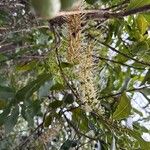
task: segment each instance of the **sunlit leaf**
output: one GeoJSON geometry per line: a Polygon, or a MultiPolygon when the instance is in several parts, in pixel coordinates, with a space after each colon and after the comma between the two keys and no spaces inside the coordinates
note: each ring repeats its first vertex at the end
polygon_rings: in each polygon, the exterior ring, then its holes
{"type": "Polygon", "coordinates": [[[129,3],[128,9],[132,9],[144,6],[150,4],[150,0],[131,0],[130,5],[129,3]]]}
{"type": "Polygon", "coordinates": [[[150,23],[150,14],[148,13],[143,13],[143,15],[147,21],[148,23],[149,25],[150,23]]]}
{"type": "Polygon", "coordinates": [[[53,90],[55,91],[59,90],[57,91],[62,90],[64,89],[64,87],[63,83],[61,83],[57,78],[53,78],[52,83],[50,90],[53,91],[53,90]]]}
{"type": "Polygon", "coordinates": [[[126,94],[127,93],[123,93],[121,97],[118,105],[115,112],[113,114],[113,119],[118,120],[124,119],[128,117],[129,116],[131,112],[131,107],[132,109],[131,104],[131,103],[129,99],[126,94]]]}
{"type": "Polygon", "coordinates": [[[142,34],[144,34],[147,30],[148,26],[148,22],[147,21],[143,15],[138,15],[137,19],[136,17],[137,26],[141,33],[142,34]]]}
{"type": "Polygon", "coordinates": [[[33,69],[34,68],[35,68],[37,62],[36,61],[32,61],[26,64],[22,65],[20,65],[16,66],[16,70],[21,71],[28,71],[33,69]]]}

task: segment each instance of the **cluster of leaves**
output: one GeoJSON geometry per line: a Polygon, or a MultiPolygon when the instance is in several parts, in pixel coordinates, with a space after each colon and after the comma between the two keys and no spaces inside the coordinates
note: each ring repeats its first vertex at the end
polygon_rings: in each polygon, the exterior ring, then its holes
{"type": "Polygon", "coordinates": [[[0,100],[0,149],[49,149],[57,149],[66,150],[71,148],[80,149],[92,149],[95,141],[99,143],[98,146],[105,150],[109,149],[113,150],[118,149],[130,149],[134,150],[139,149],[146,150],[150,147],[150,143],[146,141],[142,138],[143,133],[149,133],[149,126],[144,126],[144,123],[150,122],[150,64],[150,38],[148,34],[148,29],[150,25],[150,16],[144,8],[149,8],[150,0],[134,0],[121,2],[118,0],[106,0],[98,1],[86,0],[88,9],[98,9],[103,7],[102,11],[106,12],[108,16],[94,19],[98,14],[89,16],[85,13],[85,25],[83,24],[84,39],[85,45],[92,41],[95,45],[96,56],[93,56],[98,74],[96,77],[98,99],[104,110],[104,115],[99,115],[96,111],[86,112],[83,108],[78,96],[77,79],[73,70],[74,65],[65,61],[67,45],[63,23],[65,24],[63,17],[55,18],[49,21],[43,20],[39,20],[32,15],[28,6],[29,1],[23,0],[14,1],[12,0],[3,0],[0,4],[0,100]],[[58,131],[58,135],[53,137],[53,141],[46,142],[39,140],[39,137],[51,127],[56,122],[60,122],[62,129],[58,131]],[[129,126],[128,117],[133,118],[138,115],[138,119],[129,126]],[[137,9],[142,13],[138,14],[137,9]]]}

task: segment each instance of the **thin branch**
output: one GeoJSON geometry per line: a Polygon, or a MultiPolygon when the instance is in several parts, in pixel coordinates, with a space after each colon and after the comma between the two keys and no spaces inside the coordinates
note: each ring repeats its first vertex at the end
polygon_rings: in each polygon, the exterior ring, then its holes
{"type": "Polygon", "coordinates": [[[63,114],[64,117],[68,124],[73,128],[76,133],[82,136],[92,140],[99,140],[97,138],[91,137],[79,131],[77,127],[76,129],[76,126],[67,118],[65,114],[63,114]]]}
{"type": "Polygon", "coordinates": [[[39,128],[41,128],[43,126],[43,122],[40,124],[39,125],[36,129],[35,127],[35,130],[25,139],[27,140],[25,140],[21,143],[19,143],[21,144],[14,149],[14,150],[17,149],[21,150],[28,142],[30,142],[37,130],[38,132],[39,128]]]}
{"type": "Polygon", "coordinates": [[[150,66],[150,64],[142,61],[140,61],[124,53],[119,51],[115,48],[105,43],[100,41],[101,40],[97,40],[99,43],[109,48],[113,51],[123,56],[136,62],[147,66],[150,66]]]}
{"type": "Polygon", "coordinates": [[[14,51],[18,48],[19,49],[25,49],[32,48],[36,45],[28,45],[18,46],[12,43],[7,43],[9,44],[2,45],[0,46],[0,50],[1,54],[4,53],[9,53],[14,51]]]}
{"type": "MultiPolygon", "coordinates": [[[[98,18],[102,18],[100,19],[105,18],[109,19],[112,18],[122,18],[127,16],[132,15],[139,13],[149,12],[150,10],[150,5],[146,5],[141,7],[140,7],[125,11],[115,12],[107,11],[103,9],[86,10],[72,11],[62,11],[57,14],[55,18],[62,16],[66,16],[79,14],[83,14],[88,18],[93,18],[91,19],[98,18]]],[[[50,19],[48,18],[47,18],[48,20],[50,19]]]]}
{"type": "Polygon", "coordinates": [[[78,95],[71,86],[67,80],[65,75],[61,66],[61,63],[59,57],[58,50],[56,47],[56,52],[58,64],[59,70],[60,68],[60,72],[62,76],[62,77],[69,88],[77,99],[79,99],[79,96],[78,95]]]}
{"type": "Polygon", "coordinates": [[[123,65],[121,66],[126,66],[127,67],[136,69],[141,70],[145,70],[145,68],[137,67],[126,64],[124,64],[124,63],[113,60],[110,60],[110,59],[99,56],[93,56],[99,59],[107,61],[118,64],[123,65]]]}
{"type": "Polygon", "coordinates": [[[84,15],[84,19],[87,20],[91,20],[89,19],[96,20],[106,19],[119,18],[117,19],[122,18],[130,15],[134,15],[135,14],[149,12],[150,10],[150,5],[146,5],[138,8],[130,9],[132,10],[121,11],[117,12],[119,11],[114,12],[103,9],[91,10],[84,10],[63,12],[59,12],[56,17],[51,19],[49,18],[46,19],[49,20],[50,25],[51,24],[55,24],[56,27],[56,25],[60,26],[65,23],[66,23],[66,19],[65,17],[69,15],[79,14],[83,14],[84,15]]]}
{"type": "MultiPolygon", "coordinates": [[[[143,87],[130,89],[125,91],[128,92],[132,92],[139,91],[143,89],[150,88],[150,86],[145,86],[143,87]]],[[[118,92],[118,93],[108,95],[97,98],[99,99],[104,99],[117,96],[122,94],[122,92],[118,92]]]]}
{"type": "Polygon", "coordinates": [[[50,26],[50,27],[53,31],[55,39],[55,43],[56,45],[54,49],[55,49],[56,57],[56,58],[58,62],[58,66],[63,79],[69,88],[77,99],[79,99],[78,93],[76,93],[68,81],[64,72],[63,71],[62,67],[61,66],[61,62],[58,51],[58,47],[60,46],[60,39],[59,35],[55,29],[53,25],[50,26]]]}
{"type": "Polygon", "coordinates": [[[125,17],[126,16],[133,15],[139,13],[149,12],[150,10],[150,5],[144,5],[144,6],[136,8],[129,10],[128,10],[124,12],[120,13],[120,16],[125,17]]]}
{"type": "MultiPolygon", "coordinates": [[[[43,128],[43,126],[46,116],[49,111],[46,111],[43,116],[43,120],[41,124],[38,125],[26,139],[26,141],[25,139],[22,143],[18,144],[20,145],[15,148],[16,149],[22,150],[22,148],[29,142],[30,142],[33,137],[40,128],[43,128]]],[[[38,136],[39,138],[39,135],[38,136]]]]}
{"type": "Polygon", "coordinates": [[[37,26],[30,28],[24,28],[19,30],[13,31],[10,30],[14,29],[12,28],[0,28],[0,32],[2,30],[3,32],[3,29],[6,33],[6,31],[10,31],[11,32],[9,32],[5,34],[0,34],[0,36],[9,36],[7,35],[23,32],[21,33],[26,32],[31,32],[33,30],[45,29],[49,29],[49,26],[45,25],[41,26],[37,26]]]}
{"type": "Polygon", "coordinates": [[[92,139],[88,140],[87,142],[83,143],[82,143],[74,150],[79,150],[79,148],[83,147],[83,146],[88,144],[92,142],[94,140],[92,139]]]}

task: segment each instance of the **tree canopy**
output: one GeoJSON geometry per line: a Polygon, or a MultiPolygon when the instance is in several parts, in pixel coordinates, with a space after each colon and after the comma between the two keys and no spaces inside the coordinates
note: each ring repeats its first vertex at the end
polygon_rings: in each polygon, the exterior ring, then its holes
{"type": "Polygon", "coordinates": [[[32,0],[1,0],[0,5],[0,149],[17,150],[31,149],[42,150],[91,150],[95,149],[100,150],[148,150],[150,147],[150,34],[149,30],[150,24],[150,0],[126,0],[122,1],[118,0],[82,0],[75,4],[76,0],[59,0],[55,1],[49,0],[38,1],[32,0]]]}

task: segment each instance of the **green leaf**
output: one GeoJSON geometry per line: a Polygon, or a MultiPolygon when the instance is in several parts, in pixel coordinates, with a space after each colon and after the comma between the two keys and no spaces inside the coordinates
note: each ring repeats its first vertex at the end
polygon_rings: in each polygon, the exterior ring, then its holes
{"type": "Polygon", "coordinates": [[[0,110],[6,108],[7,104],[7,102],[3,100],[0,100],[0,110]]]}
{"type": "Polygon", "coordinates": [[[77,141],[70,140],[66,140],[61,147],[60,150],[70,150],[70,148],[72,148],[76,146],[77,145],[77,141]]]}
{"type": "Polygon", "coordinates": [[[29,101],[29,106],[28,106],[31,111],[32,109],[32,112],[33,116],[38,115],[40,115],[41,111],[40,112],[41,108],[41,103],[39,99],[35,99],[37,100],[33,100],[29,101]]]}
{"type": "Polygon", "coordinates": [[[150,89],[148,95],[145,95],[147,94],[141,91],[139,91],[150,104],[150,98],[148,97],[150,92],[150,89]]]}
{"type": "Polygon", "coordinates": [[[34,117],[33,113],[31,109],[27,108],[25,112],[25,119],[28,123],[28,125],[29,127],[33,127],[34,125],[34,117]]]}
{"type": "Polygon", "coordinates": [[[138,130],[138,132],[142,134],[143,133],[148,133],[149,131],[147,128],[141,125],[137,122],[133,123],[133,125],[134,129],[138,130]]]}
{"type": "Polygon", "coordinates": [[[102,1],[104,3],[108,3],[109,1],[113,1],[111,0],[99,0],[102,1]]]}
{"type": "Polygon", "coordinates": [[[34,68],[35,68],[37,62],[35,60],[33,61],[32,61],[26,64],[22,65],[20,65],[16,66],[16,70],[19,71],[28,71],[33,69],[34,68]]]}
{"type": "Polygon", "coordinates": [[[34,117],[36,116],[40,116],[40,117],[42,116],[41,109],[41,101],[37,99],[36,100],[30,99],[26,100],[28,101],[24,101],[24,102],[21,106],[21,114],[23,118],[27,121],[29,126],[33,126],[34,124],[34,117]]]}
{"type": "Polygon", "coordinates": [[[136,19],[137,26],[141,34],[143,34],[147,31],[148,27],[148,23],[144,16],[142,15],[138,15],[138,17],[136,19]]]}
{"type": "Polygon", "coordinates": [[[118,105],[117,108],[113,114],[113,119],[118,120],[124,119],[128,117],[130,115],[131,111],[131,104],[129,99],[126,95],[126,93],[123,93],[121,97],[118,105]]]}
{"type": "Polygon", "coordinates": [[[149,25],[150,23],[150,14],[148,13],[143,13],[143,15],[148,23],[149,25]]]}
{"type": "Polygon", "coordinates": [[[10,133],[13,129],[17,122],[19,114],[19,106],[18,105],[16,106],[11,110],[11,114],[8,116],[7,117],[5,121],[4,127],[5,125],[5,131],[6,133],[10,133]]]}
{"type": "Polygon", "coordinates": [[[70,93],[67,93],[64,97],[63,99],[64,103],[68,104],[72,104],[74,101],[74,95],[70,93]]]}
{"type": "Polygon", "coordinates": [[[44,85],[44,83],[52,78],[51,74],[42,74],[38,76],[37,79],[29,83],[24,87],[17,92],[15,97],[18,103],[18,101],[23,101],[27,99],[32,96],[32,94],[36,91],[43,85],[44,85]]]}
{"type": "Polygon", "coordinates": [[[44,123],[45,128],[46,127],[50,127],[48,126],[51,125],[53,119],[51,114],[47,115],[49,116],[46,116],[44,123]]]}
{"type": "Polygon", "coordinates": [[[0,54],[0,62],[4,62],[3,61],[7,60],[7,58],[4,54],[0,54]]]}
{"type": "Polygon", "coordinates": [[[38,91],[39,98],[46,97],[49,95],[50,88],[52,87],[52,82],[50,79],[50,81],[43,83],[45,84],[41,86],[38,91]]]}
{"type": "Polygon", "coordinates": [[[9,16],[8,18],[9,15],[8,12],[7,12],[2,9],[0,11],[0,25],[2,25],[7,24],[9,19],[8,20],[9,16]]]}
{"type": "Polygon", "coordinates": [[[141,116],[143,116],[142,112],[136,109],[137,108],[132,108],[134,112],[140,115],[141,116]]]}
{"type": "Polygon", "coordinates": [[[52,85],[50,89],[52,92],[53,90],[56,91],[58,90],[59,91],[64,89],[64,85],[57,80],[58,79],[53,79],[52,85]]]}
{"type": "Polygon", "coordinates": [[[9,87],[4,86],[0,86],[0,99],[3,100],[10,100],[14,98],[15,94],[15,93],[14,89],[13,89],[9,87]]]}
{"type": "Polygon", "coordinates": [[[66,62],[61,62],[60,66],[63,68],[72,68],[73,66],[73,64],[66,62]]]}
{"type": "Polygon", "coordinates": [[[4,124],[5,121],[10,112],[10,108],[9,107],[5,109],[4,109],[2,113],[0,115],[0,127],[3,123],[4,124]]]}
{"type": "Polygon", "coordinates": [[[131,0],[130,5],[129,3],[128,9],[132,9],[137,8],[150,4],[150,0],[131,0]]]}
{"type": "Polygon", "coordinates": [[[73,113],[72,117],[75,124],[79,127],[81,131],[86,132],[89,130],[89,124],[87,123],[89,123],[88,119],[85,114],[83,110],[79,108],[75,109],[71,112],[73,113]]]}
{"type": "Polygon", "coordinates": [[[129,130],[129,134],[137,140],[138,140],[139,143],[142,149],[143,150],[148,150],[150,147],[150,142],[145,141],[141,136],[140,133],[139,133],[135,130],[131,131],[133,130],[129,130]]]}
{"type": "Polygon", "coordinates": [[[131,50],[133,51],[131,51],[133,55],[135,55],[141,53],[142,51],[145,52],[147,50],[149,50],[149,46],[147,42],[145,41],[141,41],[143,42],[139,42],[135,43],[135,46],[134,44],[131,50]]]}
{"type": "Polygon", "coordinates": [[[74,6],[76,2],[79,2],[79,0],[60,0],[61,2],[61,9],[63,10],[67,10],[72,8],[73,6],[73,4],[74,6]]]}
{"type": "Polygon", "coordinates": [[[87,3],[92,5],[99,0],[86,0],[87,3]]]}
{"type": "Polygon", "coordinates": [[[49,107],[53,109],[56,109],[61,107],[63,103],[63,101],[56,100],[54,101],[53,102],[49,104],[49,107]]]}
{"type": "Polygon", "coordinates": [[[150,95],[150,88],[144,88],[146,89],[141,89],[140,92],[145,95],[147,96],[150,95]]]}
{"type": "Polygon", "coordinates": [[[147,82],[149,85],[150,83],[150,71],[149,69],[145,76],[143,81],[142,81],[141,85],[143,85],[147,82]]]}
{"type": "Polygon", "coordinates": [[[27,120],[26,115],[26,106],[23,104],[19,106],[21,106],[21,114],[24,119],[27,120]]]}

